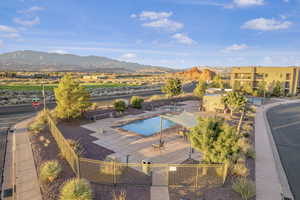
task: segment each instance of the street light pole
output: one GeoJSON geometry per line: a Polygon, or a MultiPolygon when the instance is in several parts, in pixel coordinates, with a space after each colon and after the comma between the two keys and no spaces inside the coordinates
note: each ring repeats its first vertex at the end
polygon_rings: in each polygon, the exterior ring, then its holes
{"type": "Polygon", "coordinates": [[[46,104],[45,91],[45,87],[43,83],[42,88],[43,86],[42,92],[43,96],[44,110],[45,112],[46,110],[46,104]]]}

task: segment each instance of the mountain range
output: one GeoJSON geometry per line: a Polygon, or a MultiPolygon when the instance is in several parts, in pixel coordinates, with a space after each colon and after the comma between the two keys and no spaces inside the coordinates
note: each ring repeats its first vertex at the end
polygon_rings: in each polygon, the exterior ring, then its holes
{"type": "Polygon", "coordinates": [[[176,70],[169,68],[156,66],[146,65],[116,60],[105,57],[95,56],[81,56],[70,54],[64,54],[43,52],[37,51],[25,50],[23,51],[17,51],[8,53],[0,54],[0,71],[6,71],[4,70],[13,71],[67,71],[90,72],[119,73],[161,73],[172,72],[176,70]]]}

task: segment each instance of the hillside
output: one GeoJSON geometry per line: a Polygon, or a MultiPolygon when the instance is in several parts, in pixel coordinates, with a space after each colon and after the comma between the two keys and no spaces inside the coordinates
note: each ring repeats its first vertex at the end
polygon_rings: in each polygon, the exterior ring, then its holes
{"type": "Polygon", "coordinates": [[[122,73],[139,72],[149,72],[153,73],[164,72],[172,72],[173,70],[169,68],[146,65],[121,61],[116,60],[104,57],[96,56],[81,56],[70,54],[63,54],[42,52],[26,50],[24,51],[19,51],[1,54],[0,55],[0,70],[21,71],[70,71],[93,72],[122,73]]]}
{"type": "Polygon", "coordinates": [[[187,79],[194,80],[198,80],[200,79],[209,81],[213,79],[213,78],[216,74],[215,72],[209,69],[203,69],[201,70],[197,67],[193,67],[190,69],[186,70],[182,72],[177,72],[178,75],[187,79]]]}

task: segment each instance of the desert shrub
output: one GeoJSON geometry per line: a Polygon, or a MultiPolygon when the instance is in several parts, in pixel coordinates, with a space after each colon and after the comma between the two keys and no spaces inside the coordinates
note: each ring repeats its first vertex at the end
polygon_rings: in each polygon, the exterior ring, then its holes
{"type": "Polygon", "coordinates": [[[242,127],[243,130],[249,132],[251,132],[253,129],[251,125],[249,124],[244,124],[242,127]]]}
{"type": "Polygon", "coordinates": [[[234,175],[245,177],[247,177],[249,174],[249,170],[246,166],[244,162],[239,162],[235,164],[234,165],[232,171],[234,175]]]}
{"type": "Polygon", "coordinates": [[[113,193],[113,200],[126,200],[126,191],[122,190],[119,194],[116,194],[115,190],[113,193]]]}
{"type": "Polygon", "coordinates": [[[42,131],[44,127],[44,124],[38,122],[34,122],[30,124],[28,128],[28,130],[36,134],[42,131]]]}
{"type": "Polygon", "coordinates": [[[238,145],[242,152],[245,154],[252,149],[252,144],[251,146],[250,140],[244,137],[240,138],[238,141],[238,145]]]}
{"type": "Polygon", "coordinates": [[[78,156],[80,156],[84,154],[85,153],[85,149],[83,145],[81,144],[79,140],[75,140],[69,139],[67,140],[71,147],[78,156]]]}
{"type": "Polygon", "coordinates": [[[246,157],[254,159],[256,158],[256,154],[254,149],[252,148],[250,149],[245,153],[246,157]]]}
{"type": "Polygon", "coordinates": [[[248,132],[243,132],[242,135],[243,137],[248,138],[250,137],[250,133],[248,132]]]}
{"type": "Polygon", "coordinates": [[[92,190],[90,185],[89,182],[84,179],[82,179],[74,178],[64,183],[61,189],[60,194],[60,200],[92,200],[93,196],[92,194],[92,190]]]}
{"type": "Polygon", "coordinates": [[[130,105],[131,104],[133,108],[140,109],[142,108],[142,104],[144,101],[144,99],[136,96],[133,96],[130,101],[130,105]]]}
{"type": "Polygon", "coordinates": [[[232,187],[234,191],[240,194],[243,200],[247,200],[255,196],[256,192],[255,185],[252,181],[245,178],[239,178],[234,182],[232,187]]]}
{"type": "Polygon", "coordinates": [[[97,103],[92,103],[90,109],[92,110],[96,110],[98,107],[97,103]]]}
{"type": "Polygon", "coordinates": [[[51,182],[57,178],[61,172],[62,171],[62,167],[61,166],[57,160],[52,160],[54,161],[47,161],[42,164],[40,168],[40,177],[42,181],[46,181],[51,182]]]}
{"type": "Polygon", "coordinates": [[[114,103],[114,109],[119,112],[124,112],[126,108],[126,104],[125,101],[121,100],[116,100],[114,103]]]}
{"type": "Polygon", "coordinates": [[[47,117],[48,111],[46,110],[47,111],[42,110],[44,111],[40,111],[34,119],[32,123],[30,124],[28,128],[29,130],[30,131],[34,133],[38,133],[42,131],[46,125],[47,123],[47,117]]]}
{"type": "Polygon", "coordinates": [[[165,99],[165,97],[160,95],[154,95],[150,97],[149,100],[150,101],[155,101],[165,99]]]}

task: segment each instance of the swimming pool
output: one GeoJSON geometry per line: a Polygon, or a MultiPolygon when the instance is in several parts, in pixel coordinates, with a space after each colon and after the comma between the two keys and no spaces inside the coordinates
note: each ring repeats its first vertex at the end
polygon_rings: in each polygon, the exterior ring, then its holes
{"type": "MultiPolygon", "coordinates": [[[[161,117],[159,116],[155,117],[154,117],[142,120],[135,121],[133,122],[120,127],[121,128],[128,131],[137,133],[138,134],[145,136],[150,136],[154,134],[155,133],[160,132],[160,127],[161,117]]],[[[169,128],[170,128],[176,125],[175,123],[169,120],[163,119],[163,130],[169,128]]]]}

